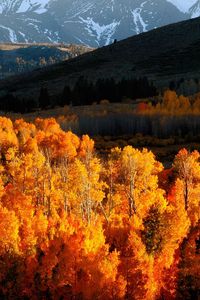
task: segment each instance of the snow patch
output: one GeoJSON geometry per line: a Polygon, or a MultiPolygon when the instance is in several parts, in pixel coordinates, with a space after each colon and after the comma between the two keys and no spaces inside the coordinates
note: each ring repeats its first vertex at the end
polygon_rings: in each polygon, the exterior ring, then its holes
{"type": "Polygon", "coordinates": [[[25,42],[27,43],[29,41],[26,39],[26,35],[20,31],[19,30],[19,34],[23,37],[25,42]]]}
{"type": "Polygon", "coordinates": [[[76,36],[75,37],[77,40],[78,41],[82,44],[88,47],[90,46],[86,44],[85,43],[85,42],[76,36]]]}
{"type": "Polygon", "coordinates": [[[33,18],[26,18],[25,21],[29,21],[37,23],[43,23],[41,21],[33,18]]]}
{"type": "Polygon", "coordinates": [[[46,7],[49,2],[49,0],[23,0],[20,6],[17,11],[17,13],[23,13],[29,11],[33,11],[39,14],[41,14],[47,11],[47,9],[46,7]]]}
{"type": "Polygon", "coordinates": [[[141,15],[142,10],[144,6],[144,4],[148,1],[146,1],[142,3],[139,8],[137,8],[131,11],[133,18],[133,19],[135,26],[135,30],[137,34],[138,34],[142,32],[146,32],[147,30],[147,26],[148,26],[144,21],[141,15]],[[141,29],[142,27],[142,31],[141,29]]]}
{"type": "Polygon", "coordinates": [[[117,28],[120,24],[120,21],[117,22],[115,19],[111,24],[105,25],[101,25],[93,20],[93,19],[89,17],[86,19],[81,18],[83,17],[79,17],[83,24],[86,24],[86,29],[91,36],[95,36],[97,39],[96,41],[98,45],[101,40],[104,39],[106,40],[105,45],[109,45],[111,41],[111,39],[117,28]]]}
{"type": "Polygon", "coordinates": [[[10,40],[12,43],[16,43],[17,41],[17,37],[14,31],[14,30],[11,29],[11,28],[3,26],[4,25],[0,25],[0,28],[2,28],[8,31],[9,32],[9,36],[10,40]]]}

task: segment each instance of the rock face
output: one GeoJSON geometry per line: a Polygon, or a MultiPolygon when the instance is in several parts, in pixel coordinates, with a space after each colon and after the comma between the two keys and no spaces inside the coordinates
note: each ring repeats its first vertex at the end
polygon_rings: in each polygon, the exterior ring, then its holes
{"type": "Polygon", "coordinates": [[[189,19],[200,15],[200,0],[109,0],[111,1],[103,0],[2,0],[0,3],[0,42],[52,42],[56,43],[60,42],[85,44],[93,47],[97,47],[110,44],[116,39],[119,40],[165,25],[183,20],[189,19]]]}

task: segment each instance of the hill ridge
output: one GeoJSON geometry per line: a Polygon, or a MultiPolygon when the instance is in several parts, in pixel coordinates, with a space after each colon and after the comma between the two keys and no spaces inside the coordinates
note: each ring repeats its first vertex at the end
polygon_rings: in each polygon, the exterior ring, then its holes
{"type": "Polygon", "coordinates": [[[31,97],[29,96],[38,97],[40,88],[45,81],[48,85],[49,92],[51,96],[55,96],[61,92],[66,84],[73,85],[81,75],[93,81],[102,78],[112,78],[119,80],[125,77],[130,78],[147,77],[154,82],[157,87],[161,87],[168,86],[170,81],[174,80],[200,78],[200,62],[199,58],[200,44],[200,18],[190,20],[173,24],[138,35],[82,55],[68,61],[45,68],[41,70],[37,70],[27,75],[26,79],[19,77],[12,78],[0,82],[0,96],[9,92],[13,92],[15,96],[31,97]]]}

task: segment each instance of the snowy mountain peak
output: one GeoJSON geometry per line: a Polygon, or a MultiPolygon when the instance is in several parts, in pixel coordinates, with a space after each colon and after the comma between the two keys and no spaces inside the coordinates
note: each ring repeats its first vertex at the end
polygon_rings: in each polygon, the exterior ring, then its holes
{"type": "Polygon", "coordinates": [[[43,13],[47,11],[47,9],[46,7],[49,2],[49,0],[23,0],[18,10],[17,9],[17,13],[22,13],[32,10],[30,11],[34,10],[34,12],[39,13],[37,14],[43,13]]]}
{"type": "Polygon", "coordinates": [[[200,16],[200,0],[199,0],[196,2],[195,3],[190,9],[190,13],[193,18],[200,16]]]}
{"type": "Polygon", "coordinates": [[[193,18],[200,16],[200,0],[166,0],[171,3],[175,6],[181,11],[188,14],[193,18]]]}
{"type": "Polygon", "coordinates": [[[47,11],[46,7],[50,0],[1,0],[0,3],[0,14],[20,13],[24,13],[29,11],[33,11],[40,14],[47,11]]]}
{"type": "Polygon", "coordinates": [[[200,14],[200,0],[104,0],[0,0],[0,42],[57,42],[80,43],[96,47],[110,44],[115,39],[120,40],[133,35],[148,31],[155,28],[180,21],[199,16],[200,14]]]}
{"type": "Polygon", "coordinates": [[[197,1],[198,0],[166,0],[171,3],[175,6],[181,11],[185,13],[189,13],[190,9],[197,1]]]}

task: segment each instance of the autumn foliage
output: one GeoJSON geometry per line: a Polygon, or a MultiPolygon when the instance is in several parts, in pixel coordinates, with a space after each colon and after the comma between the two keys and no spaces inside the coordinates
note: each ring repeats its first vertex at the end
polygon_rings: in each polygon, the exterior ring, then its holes
{"type": "Polygon", "coordinates": [[[165,170],[162,164],[158,162],[152,152],[145,149],[140,150],[130,147],[112,149],[108,157],[100,158],[96,155],[94,142],[87,135],[79,137],[70,132],[64,132],[54,119],[37,119],[33,125],[20,119],[12,123],[10,119],[0,118],[0,276],[0,299],[66,299],[91,300],[144,299],[148,300],[165,299],[198,299],[199,279],[199,242],[200,156],[197,151],[191,153],[184,149],[177,154],[171,170],[165,170]]]}
{"type": "Polygon", "coordinates": [[[200,111],[200,95],[199,93],[195,95],[192,97],[186,97],[182,95],[178,95],[175,91],[170,90],[166,90],[164,93],[162,98],[154,105],[152,105],[150,101],[148,104],[144,102],[140,102],[137,106],[137,111],[140,113],[154,113],[163,115],[164,114],[176,116],[177,115],[199,115],[200,111]]]}

